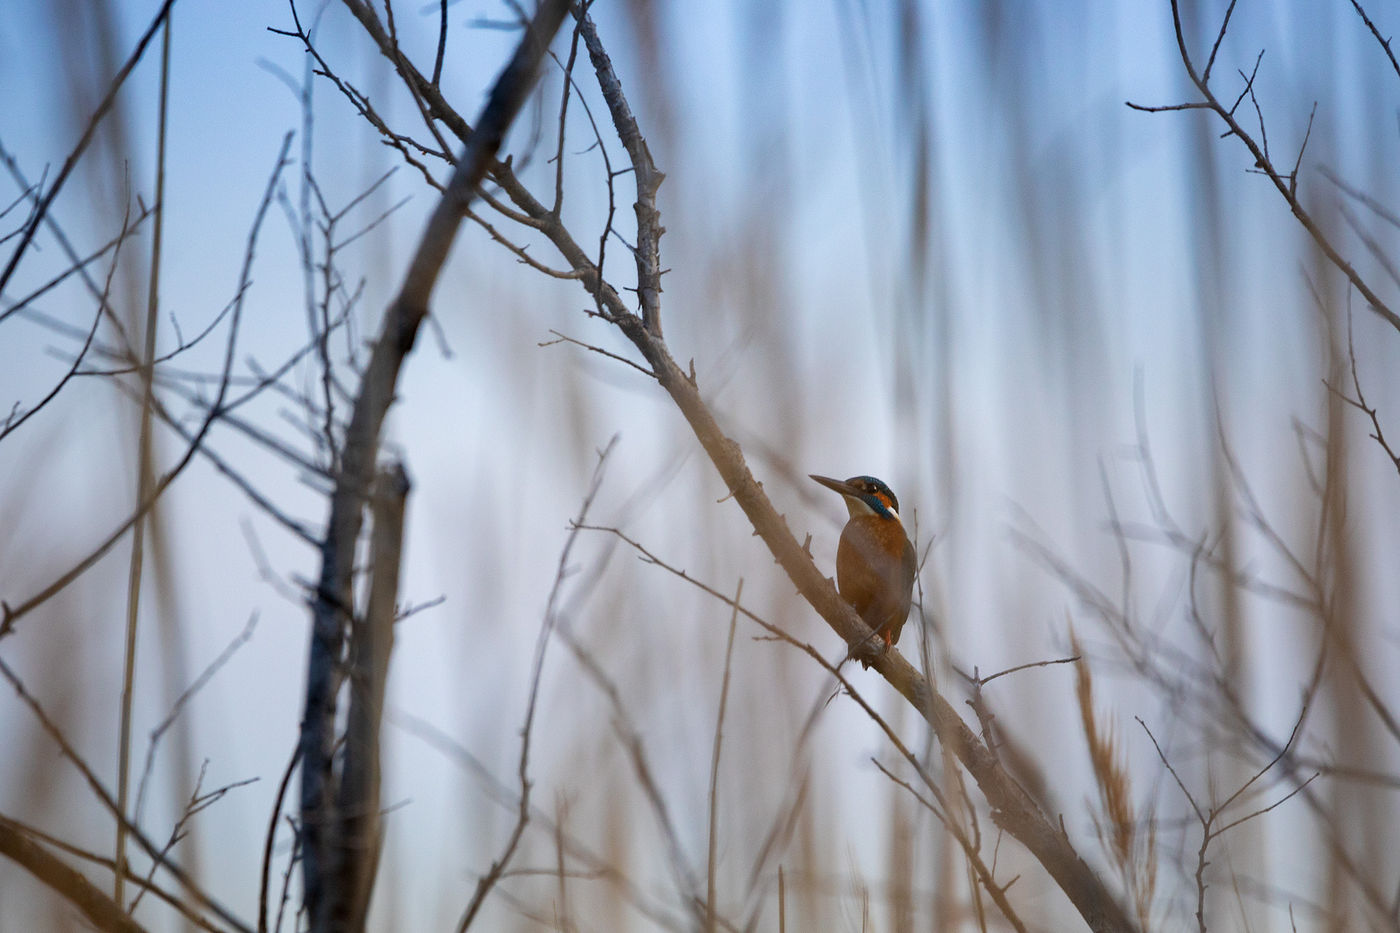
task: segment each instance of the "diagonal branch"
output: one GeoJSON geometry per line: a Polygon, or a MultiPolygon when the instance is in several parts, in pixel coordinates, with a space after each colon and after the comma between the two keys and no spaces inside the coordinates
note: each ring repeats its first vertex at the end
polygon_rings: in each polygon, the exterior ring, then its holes
{"type": "Polygon", "coordinates": [[[121,905],[95,886],[81,873],[26,835],[7,820],[0,820],[0,853],[27,870],[39,880],[61,894],[65,901],[77,908],[95,929],[116,933],[141,933],[146,929],[128,915],[121,905]]]}
{"type": "MultiPolygon", "coordinates": [[[[867,660],[924,716],[941,742],[974,777],[992,809],[995,821],[1028,848],[1063,889],[1093,931],[1133,930],[1135,925],[1095,872],[1080,857],[1062,831],[1002,767],[993,752],[977,738],[952,707],[898,651],[872,652],[872,633],[848,603],[841,599],[831,579],[824,577],[750,471],[739,444],[726,434],[701,396],[693,370],[689,375],[675,363],[661,335],[659,308],[653,308],[650,323],[631,314],[613,319],[649,363],[657,381],[674,401],[754,529],[802,595],[863,661],[867,660]]],[[[599,83],[624,145],[636,128],[606,56],[594,55],[597,33],[586,20],[581,32],[598,73],[599,83]]],[[[641,183],[651,158],[644,145],[627,147],[637,174],[639,203],[648,196],[641,183]]],[[[649,280],[638,281],[639,293],[660,296],[660,267],[648,267],[649,280]]],[[[591,292],[598,281],[586,276],[582,280],[591,292]]],[[[646,268],[638,258],[639,275],[646,268]]]]}
{"type": "MultiPolygon", "coordinates": [[[[1214,111],[1228,127],[1228,135],[1238,136],[1255,160],[1256,170],[1267,177],[1287,203],[1292,213],[1326,257],[1361,293],[1374,312],[1400,332],[1400,315],[1381,299],[1333,244],[1320,225],[1304,207],[1296,192],[1296,166],[1293,173],[1282,173],[1275,167],[1266,150],[1237,120],[1233,107],[1227,108],[1216,96],[1209,84],[1209,66],[1204,73],[1198,71],[1186,43],[1182,22],[1179,0],[1170,0],[1179,56],[1188,77],[1203,100],[1185,106],[1193,109],[1202,107],[1214,111]]],[[[1216,42],[1216,50],[1228,26],[1228,12],[1216,42]]],[[[1210,64],[1214,63],[1215,50],[1212,50],[1210,64]]]]}
{"type": "MultiPolygon", "coordinates": [[[[872,654],[872,633],[851,607],[840,598],[832,581],[821,573],[748,468],[741,447],[725,433],[701,395],[693,367],[687,372],[675,362],[661,332],[659,239],[663,231],[653,201],[661,179],[587,12],[576,11],[579,27],[616,130],[626,147],[637,186],[638,243],[635,247],[641,314],[633,313],[563,223],[517,179],[507,162],[491,166],[491,178],[534,227],[553,243],[598,305],[600,316],[616,325],[641,354],[652,374],[679,409],[750,523],[806,600],[853,649],[853,655],[867,660],[925,717],[944,746],[969,770],[984,794],[1000,826],[1023,843],[1053,877],[1094,931],[1135,930],[1134,924],[1096,873],[1081,859],[1066,835],[1001,766],[994,753],[972,732],[949,703],[897,652],[872,654]]],[[[460,138],[471,141],[477,136],[441,97],[437,87],[394,51],[392,39],[363,0],[342,0],[432,114],[460,138]]],[[[334,622],[334,595],[348,588],[348,575],[339,589],[324,585],[322,594],[334,622]]]]}
{"type": "Polygon", "coordinates": [[[165,0],[136,44],[131,54],[111,82],[104,97],[91,116],[80,139],[68,156],[48,191],[37,203],[27,223],[20,240],[0,274],[0,292],[9,281],[27,248],[31,243],[40,223],[46,219],[50,207],[95,135],[97,129],[110,110],[127,78],[143,56],[155,34],[167,20],[174,0],[165,0]]]}

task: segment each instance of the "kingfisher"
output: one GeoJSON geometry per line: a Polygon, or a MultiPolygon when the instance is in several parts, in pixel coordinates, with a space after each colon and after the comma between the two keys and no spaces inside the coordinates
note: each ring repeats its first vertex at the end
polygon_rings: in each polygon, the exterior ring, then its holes
{"type": "Polygon", "coordinates": [[[883,642],[886,651],[898,640],[910,610],[917,563],[915,551],[898,516],[898,499],[886,483],[872,476],[861,475],[842,481],[819,475],[809,474],[814,481],[841,494],[848,508],[849,518],[840,535],[836,562],[838,591],[883,642]]]}

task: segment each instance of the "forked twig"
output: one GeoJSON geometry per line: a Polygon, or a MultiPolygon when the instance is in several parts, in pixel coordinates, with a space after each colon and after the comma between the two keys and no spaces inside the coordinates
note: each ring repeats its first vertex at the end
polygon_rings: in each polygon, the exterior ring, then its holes
{"type": "MultiPolygon", "coordinates": [[[[1395,329],[1400,332],[1400,316],[1375,292],[1337,248],[1321,226],[1297,197],[1296,186],[1297,166],[1293,172],[1286,174],[1277,170],[1269,156],[1266,148],[1244,129],[1235,116],[1235,107],[1227,108],[1219,101],[1209,83],[1215,54],[1225,34],[1234,5],[1233,0],[1222,24],[1205,71],[1199,73],[1186,42],[1179,0],[1169,0],[1179,56],[1188,77],[1203,100],[1165,107],[1146,107],[1127,102],[1134,109],[1151,111],[1169,109],[1208,109],[1215,113],[1228,128],[1226,135],[1236,136],[1244,143],[1254,160],[1255,168],[1267,177],[1287,203],[1292,213],[1326,257],[1352,284],[1364,297],[1373,311],[1395,329]]],[[[1252,94],[1253,76],[1246,77],[1246,93],[1252,94]]],[[[1300,164],[1302,148],[1306,147],[1306,136],[1297,158],[1300,164]]],[[[1260,113],[1261,129],[1264,121],[1260,113]]]]}
{"type": "MultiPolygon", "coordinates": [[[[335,853],[345,841],[333,838],[335,789],[331,763],[335,741],[336,694],[339,688],[337,666],[344,642],[346,621],[353,615],[354,560],[362,526],[364,502],[375,470],[382,425],[395,394],[400,368],[428,311],[429,300],[464,215],[503,142],[505,134],[533,88],[541,59],[567,12],[566,0],[545,0],[509,62],[502,71],[456,165],[448,187],[429,218],[398,294],[388,309],[362,380],[347,430],[322,551],[322,566],[314,603],[301,740],[301,794],[304,900],[313,933],[330,931],[346,908],[349,893],[331,884],[335,853]]],[[[346,5],[364,21],[374,15],[355,0],[348,0],[346,5]]],[[[392,40],[393,57],[402,69],[402,58],[392,40]]]]}

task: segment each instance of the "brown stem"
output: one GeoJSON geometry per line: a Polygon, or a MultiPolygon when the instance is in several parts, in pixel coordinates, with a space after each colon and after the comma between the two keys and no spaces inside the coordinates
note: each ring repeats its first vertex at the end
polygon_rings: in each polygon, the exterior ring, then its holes
{"type": "MultiPolygon", "coordinates": [[[[551,0],[541,6],[510,62],[498,77],[474,131],[470,134],[447,189],[430,217],[396,299],[390,305],[366,369],[346,433],[343,454],[321,551],[322,567],[313,607],[305,708],[300,742],[302,775],[301,797],[304,900],[312,931],[330,930],[344,911],[349,892],[332,876],[338,819],[332,764],[336,702],[347,625],[353,617],[353,576],[355,547],[360,535],[366,496],[373,476],[382,426],[395,393],[400,368],[427,313],[429,300],[459,226],[481,180],[492,165],[506,133],[533,86],[539,63],[568,10],[566,0],[551,0]]],[[[346,0],[353,13],[363,5],[346,0]]]]}
{"type": "Polygon", "coordinates": [[[66,902],[76,907],[96,929],[117,933],[141,933],[145,929],[126,913],[122,906],[92,884],[84,875],[50,852],[7,821],[0,821],[0,853],[23,867],[38,879],[60,894],[66,902]]]}

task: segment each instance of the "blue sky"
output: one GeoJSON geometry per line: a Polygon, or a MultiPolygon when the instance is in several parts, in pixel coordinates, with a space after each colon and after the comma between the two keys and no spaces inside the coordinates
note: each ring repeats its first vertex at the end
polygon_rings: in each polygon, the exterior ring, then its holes
{"type": "MultiPolygon", "coordinates": [[[[964,663],[992,670],[1061,653],[1076,600],[1015,548],[1006,530],[1028,516],[1054,545],[1105,585],[1117,580],[1098,464],[1120,496],[1136,495],[1134,385],[1140,377],[1165,491],[1195,533],[1211,518],[1217,412],[1265,500],[1306,529],[1292,419],[1322,427],[1324,358],[1304,279],[1315,270],[1284,204],[1205,114],[1131,112],[1123,101],[1165,105],[1188,99],[1165,4],[921,4],[914,87],[896,72],[894,11],[871,4],[659,6],[655,55],[638,54],[628,5],[599,1],[594,10],[662,168],[667,335],[677,359],[694,359],[703,389],[798,532],[830,563],[841,511],[802,475],[872,473],[887,478],[922,529],[938,530],[927,582],[964,663]],[[930,247],[913,257],[910,236],[919,107],[929,120],[930,247]]],[[[543,282],[473,228],[464,229],[433,306],[450,355],[426,332],[406,370],[389,436],[413,478],[405,598],[446,602],[401,624],[391,690],[395,710],[433,722],[511,781],[534,637],[558,556],[599,448],[621,434],[597,510],[724,591],[743,574],[746,595],[831,653],[836,643],[790,596],[664,397],[637,373],[569,346],[538,347],[554,329],[625,354],[574,283],[543,282]]],[[[257,614],[257,633],[190,708],[193,760],[210,759],[211,781],[262,778],[206,813],[194,840],[227,903],[250,904],[263,823],[298,723],[306,616],[261,576],[251,533],[285,585],[311,577],[315,558],[201,462],[173,487],[165,510],[175,602],[143,620],[137,734],[144,737],[187,681],[257,614]]],[[[299,103],[275,72],[301,79],[303,60],[283,3],[175,5],[161,347],[198,330],[232,297],[252,217],[285,132],[302,130],[299,103]]],[[[1224,97],[1265,47],[1258,88],[1273,154],[1290,166],[1318,100],[1301,186],[1324,210],[1338,199],[1316,169],[1325,164],[1390,204],[1395,76],[1348,6],[1240,5],[1215,78],[1224,97]]],[[[605,584],[571,609],[573,622],[625,681],[679,811],[701,800],[725,613],[671,580],[591,538],[578,567],[606,566],[605,584]]],[[[14,603],[121,517],[135,492],[133,409],[105,380],[83,379],[65,392],[48,418],[0,444],[0,506],[12,536],[0,597],[14,603]]],[[[509,823],[473,783],[409,733],[391,729],[391,829],[382,909],[419,929],[449,923],[509,823]]],[[[18,2],[0,28],[0,140],[33,178],[60,165],[97,80],[71,63],[98,60],[87,7],[18,2]]],[[[121,547],[86,577],[69,610],[55,605],[4,646],[53,704],[72,694],[83,746],[105,774],[115,773],[114,731],[126,555],[121,547]]],[[[585,736],[609,715],[558,645],[550,656],[537,767],[544,806],[568,799],[582,824],[605,819],[609,795],[573,780],[590,769],[625,786],[628,772],[585,736]]],[[[371,336],[434,199],[415,172],[402,166],[342,229],[411,200],[340,258],[348,279],[366,283],[355,314],[360,337],[371,336]]],[[[306,338],[302,277],[285,217],[276,207],[261,235],[240,345],[239,372],[273,364],[306,338]]],[[[329,204],[343,205],[396,163],[324,80],[316,81],[313,167],[329,204]]],[[[740,683],[751,708],[756,771],[776,774],[806,708],[828,688],[796,664],[781,698],[771,696],[771,646],[746,641],[740,683]]],[[[836,828],[859,826],[861,794],[889,792],[865,762],[880,746],[867,721],[835,703],[821,723],[820,782],[836,828]]],[[[486,0],[454,4],[445,85],[464,113],[475,112],[514,35],[468,24],[505,13],[486,0]]],[[[0,403],[30,405],[64,369],[68,341],[15,318],[0,325],[0,403]]],[[[105,137],[55,207],[72,238],[90,248],[113,234],[121,175],[105,137]]],[[[421,125],[347,15],[330,5],[317,37],[327,59],[411,133],[421,125]]],[[[123,93],[133,194],[151,201],[158,55],[148,54],[123,93]]],[[[318,525],[324,502],[293,469],[219,430],[211,441],[290,512],[318,525]]],[[[568,143],[566,218],[593,240],[605,205],[598,154],[576,109],[568,143]]],[[[1057,732],[1070,677],[1037,674],[1006,689],[1028,736],[1057,732]]],[[[885,837],[849,833],[832,870],[881,876],[885,837]]],[[[1360,361],[1386,403],[1384,331],[1357,306],[1360,361]]],[[[4,295],[4,307],[62,268],[60,252],[45,240],[4,295]]],[[[532,184],[547,191],[558,76],[549,74],[532,184]]],[[[398,25],[420,63],[431,55],[436,9],[402,9],[398,25]]],[[[1169,559],[1143,556],[1145,609],[1174,602],[1169,559]]],[[[125,56],[156,4],[117,3],[113,49],[125,56]]],[[[1395,499],[1368,447],[1358,446],[1358,485],[1384,511],[1395,499]]],[[[1293,678],[1254,681],[1265,717],[1286,725],[1293,678]]],[[[76,325],[90,319],[91,301],[70,288],[41,308],[76,325]]],[[[1120,684],[1121,725],[1157,709],[1143,691],[1120,684]]],[[[62,828],[100,849],[107,832],[88,808],[62,828]]],[[[736,768],[727,786],[758,814],[772,801],[736,768]]],[[[254,416],[295,441],[285,401],[268,400],[254,416]]],[[[163,808],[192,765],[162,758],[163,808]]],[[[216,368],[223,348],[210,342],[181,359],[187,368],[216,368]]],[[[0,733],[32,734],[21,708],[0,710],[0,733]]],[[[134,272],[124,307],[142,308],[144,280],[134,272]]],[[[1260,611],[1265,636],[1295,624],[1260,611]]],[[[283,178],[290,204],[298,202],[298,163],[283,178]]],[[[0,789],[20,781],[15,760],[0,766],[0,789]]],[[[1333,278],[1321,291],[1335,305],[1347,296],[1333,278]]],[[[1201,24],[1190,37],[1203,50],[1214,27],[1201,24]]],[[[1389,541],[1386,529],[1363,525],[1366,541],[1389,541]]],[[[656,846],[639,818],[636,850],[656,846]]],[[[1368,274],[1377,265],[1343,232],[1368,274]]],[[[162,463],[180,450],[162,437],[162,463]]],[[[703,834],[684,841],[703,858],[703,834]]]]}

